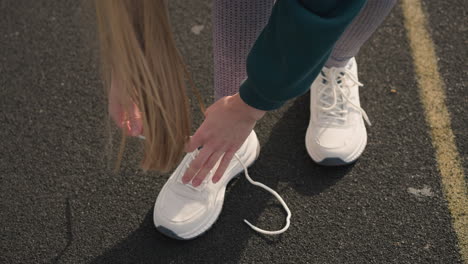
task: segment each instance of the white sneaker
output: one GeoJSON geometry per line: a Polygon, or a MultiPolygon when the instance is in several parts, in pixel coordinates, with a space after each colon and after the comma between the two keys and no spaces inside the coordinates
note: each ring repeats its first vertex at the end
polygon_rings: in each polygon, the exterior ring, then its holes
{"type": "Polygon", "coordinates": [[[258,157],[260,149],[260,145],[257,136],[253,130],[241,147],[236,153],[229,165],[220,181],[215,184],[212,182],[211,178],[219,165],[220,161],[214,167],[201,185],[195,187],[190,183],[185,184],[181,182],[185,171],[189,166],[191,162],[198,154],[199,149],[187,154],[163,187],[159,194],[154,207],[154,223],[157,229],[162,233],[175,239],[186,240],[194,238],[202,234],[210,228],[216,221],[221,211],[224,200],[225,190],[228,182],[244,170],[247,179],[253,184],[261,187],[270,192],[278,198],[288,213],[286,226],[282,230],[276,231],[265,231],[254,226],[244,220],[250,227],[259,232],[267,234],[278,234],[284,232],[289,227],[290,212],[287,206],[277,193],[261,183],[255,182],[249,177],[247,169],[258,157]]]}
{"type": "Polygon", "coordinates": [[[333,67],[329,68],[325,67],[312,84],[310,91],[310,120],[305,139],[306,147],[311,158],[318,164],[332,166],[344,165],[352,163],[362,154],[367,143],[367,134],[363,119],[370,125],[366,112],[360,107],[359,94],[359,86],[363,85],[358,81],[356,60],[352,58],[345,67],[339,68],[333,67]]]}

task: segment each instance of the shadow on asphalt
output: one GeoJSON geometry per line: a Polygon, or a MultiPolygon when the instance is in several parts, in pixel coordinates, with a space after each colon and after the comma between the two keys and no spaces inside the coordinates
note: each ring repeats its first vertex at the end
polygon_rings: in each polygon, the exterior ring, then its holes
{"type": "MultiPolygon", "coordinates": [[[[154,228],[152,218],[153,208],[149,209],[141,225],[126,238],[100,256],[94,259],[91,263],[161,263],[186,262],[190,263],[233,262],[238,262],[251,236],[259,236],[267,244],[271,245],[281,240],[282,236],[269,237],[258,234],[248,228],[242,223],[242,219],[247,219],[254,224],[267,229],[279,228],[285,223],[281,207],[270,194],[251,185],[245,180],[241,178],[232,182],[228,187],[224,208],[216,224],[205,234],[200,237],[190,241],[179,241],[168,238],[161,234],[154,228]]],[[[333,185],[342,178],[352,169],[353,165],[342,167],[324,167],[316,165],[309,157],[304,145],[304,137],[309,118],[309,99],[308,93],[294,101],[279,120],[268,120],[264,122],[275,122],[274,126],[267,141],[263,144],[260,157],[249,170],[253,178],[275,189],[281,194],[288,192],[290,195],[311,196],[317,195],[333,185]]],[[[261,126],[256,132],[261,137],[261,126]]]]}

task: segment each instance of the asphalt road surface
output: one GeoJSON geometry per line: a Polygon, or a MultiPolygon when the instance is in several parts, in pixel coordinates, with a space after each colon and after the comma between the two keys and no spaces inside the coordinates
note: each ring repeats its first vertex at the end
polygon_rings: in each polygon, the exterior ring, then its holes
{"type": "MultiPolygon", "coordinates": [[[[412,56],[404,24],[402,8],[399,4],[358,55],[359,79],[365,85],[361,90],[361,101],[373,124],[368,130],[369,142],[366,151],[355,165],[339,168],[325,168],[314,164],[306,152],[304,138],[309,116],[309,93],[291,101],[283,108],[269,113],[255,127],[262,146],[260,157],[250,170],[251,177],[277,190],[288,204],[293,214],[291,227],[285,234],[273,237],[256,234],[241,221],[247,219],[265,230],[283,227],[284,211],[271,195],[251,185],[242,176],[229,186],[223,211],[215,225],[203,237],[184,242],[169,239],[157,232],[152,223],[153,204],[168,175],[142,172],[138,166],[141,155],[138,139],[130,140],[121,172],[115,175],[109,167],[106,154],[105,113],[106,107],[102,91],[93,41],[93,23],[87,6],[75,0],[0,0],[0,6],[0,209],[0,263],[394,263],[462,263],[457,237],[443,191],[435,153],[419,96],[412,56]]],[[[466,86],[467,2],[460,0],[437,1],[423,0],[431,35],[435,44],[440,73],[446,85],[447,101],[457,148],[465,172],[468,167],[468,93],[466,86]]],[[[213,101],[210,0],[186,1],[172,0],[171,13],[178,44],[208,105],[213,101]]],[[[195,129],[203,119],[194,101],[195,129]]]]}

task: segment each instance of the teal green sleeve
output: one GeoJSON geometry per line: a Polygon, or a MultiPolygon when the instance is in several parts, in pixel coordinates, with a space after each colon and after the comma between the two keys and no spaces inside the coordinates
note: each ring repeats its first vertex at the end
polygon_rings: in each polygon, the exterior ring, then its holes
{"type": "Polygon", "coordinates": [[[365,4],[366,0],[277,0],[268,23],[259,36],[249,54],[247,60],[247,72],[248,78],[241,84],[239,92],[241,99],[252,107],[263,110],[273,110],[279,108],[288,100],[303,94],[308,91],[310,85],[319,73],[329,56],[337,40],[365,4]]]}

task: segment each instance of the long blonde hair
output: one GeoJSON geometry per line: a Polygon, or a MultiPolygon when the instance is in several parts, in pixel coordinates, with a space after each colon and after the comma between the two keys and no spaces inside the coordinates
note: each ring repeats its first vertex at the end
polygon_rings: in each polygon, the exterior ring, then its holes
{"type": "MultiPolygon", "coordinates": [[[[182,58],[176,47],[170,25],[166,0],[95,0],[95,4],[100,46],[100,55],[102,63],[102,75],[106,91],[110,92],[111,78],[117,78],[119,83],[117,98],[126,113],[130,113],[134,103],[140,109],[143,128],[143,135],[146,139],[144,143],[144,156],[141,165],[144,170],[154,170],[166,172],[172,169],[180,160],[184,151],[184,146],[188,139],[191,131],[191,118],[186,90],[186,83],[191,81],[182,58]]],[[[125,134],[122,134],[122,139],[116,167],[119,166],[125,144],[125,134]]],[[[196,93],[203,112],[204,107],[197,90],[196,93]]]]}

